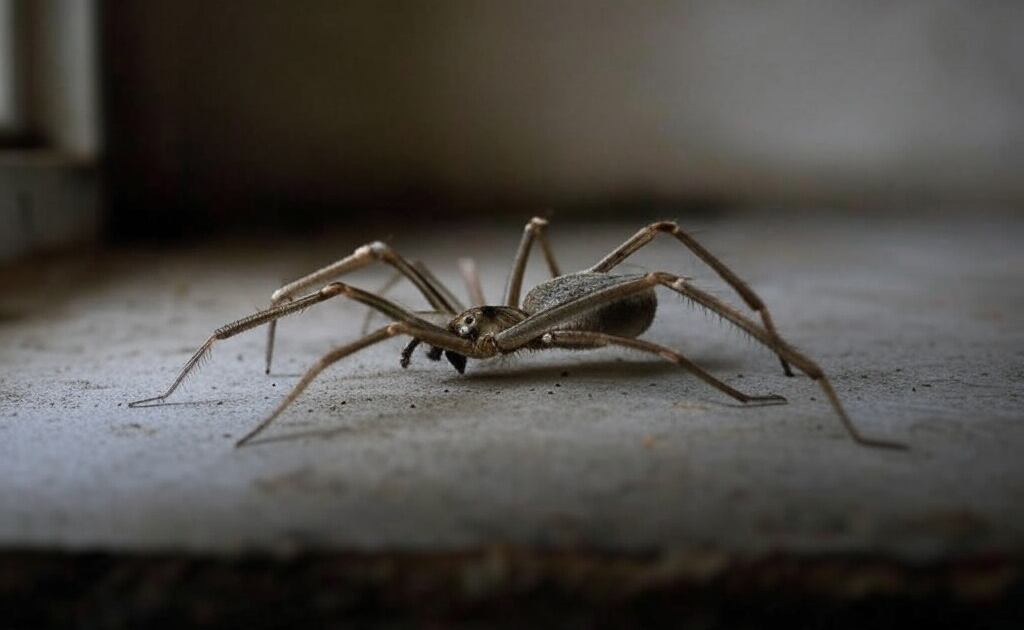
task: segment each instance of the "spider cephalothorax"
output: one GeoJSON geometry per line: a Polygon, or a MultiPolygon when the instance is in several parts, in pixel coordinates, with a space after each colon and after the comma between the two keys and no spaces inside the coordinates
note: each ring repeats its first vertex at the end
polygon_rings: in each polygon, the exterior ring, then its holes
{"type": "Polygon", "coordinates": [[[521,322],[527,318],[527,313],[517,308],[505,306],[480,306],[468,309],[453,319],[448,325],[448,330],[460,337],[475,341],[485,335],[495,335],[521,322]]]}
{"type": "MultiPolygon", "coordinates": [[[[436,361],[443,355],[462,374],[468,358],[485,359],[529,349],[591,349],[606,346],[619,346],[654,354],[680,367],[741,403],[785,403],[781,395],[750,395],[733,388],[674,350],[639,338],[653,321],[657,306],[655,288],[667,289],[718,315],[773,351],[790,377],[792,365],[818,382],[849,435],[862,445],[905,449],[900,443],[863,437],[846,413],[828,378],[816,363],[781,339],[763,302],[747,284],[674,222],[657,222],[642,229],[594,265],[580,272],[562,275],[557,265],[545,232],[548,221],[536,217],[527,224],[507,283],[504,305],[466,308],[422,263],[410,263],[384,243],[377,242],[358,248],[349,256],[282,287],[272,295],[272,307],[217,329],[189,360],[169,389],[162,395],[130,403],[132,407],[166,400],[208,353],[215,342],[268,323],[266,371],[270,369],[276,320],[338,295],[363,303],[393,322],[353,342],[330,351],[311,367],[272,413],[236,443],[241,447],[261,432],[290,405],[323,369],[339,360],[369,346],[402,334],[411,338],[401,354],[401,367],[408,367],[414,349],[423,343],[429,347],[427,357],[436,361]],[[760,323],[743,314],[735,307],[694,285],[688,278],[666,272],[625,275],[610,272],[661,233],[672,236],[716,272],[760,318],[760,323]],[[332,279],[376,261],[387,263],[415,285],[433,309],[429,311],[412,311],[381,296],[332,279]],[[553,278],[534,287],[520,300],[525,267],[534,241],[539,243],[553,278]],[[318,285],[317,291],[296,297],[318,285]]],[[[474,304],[486,303],[474,266],[463,260],[462,270],[474,304]]]]}
{"type": "MultiPolygon", "coordinates": [[[[451,332],[462,338],[478,343],[483,339],[488,339],[522,321],[528,316],[525,312],[517,308],[502,306],[488,306],[472,307],[451,320],[447,328],[451,332]]],[[[466,356],[451,350],[445,350],[444,355],[449,362],[460,374],[464,373],[467,360],[466,356]]],[[[432,348],[428,355],[433,358],[436,348],[432,348]]]]}
{"type": "MultiPolygon", "coordinates": [[[[462,312],[448,323],[447,330],[461,338],[477,343],[484,339],[495,335],[526,319],[527,313],[517,308],[487,305],[470,308],[462,312]]],[[[464,373],[467,361],[467,356],[435,346],[431,346],[425,356],[434,361],[440,360],[442,354],[460,374],[464,373]]],[[[400,363],[403,368],[408,367],[414,350],[420,343],[419,339],[413,338],[403,350],[400,363]]]]}

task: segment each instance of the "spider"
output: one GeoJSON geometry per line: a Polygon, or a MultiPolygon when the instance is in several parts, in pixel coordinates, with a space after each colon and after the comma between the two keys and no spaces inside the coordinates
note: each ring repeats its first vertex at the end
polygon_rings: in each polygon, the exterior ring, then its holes
{"type": "Polygon", "coordinates": [[[847,414],[828,378],[817,364],[780,338],[765,304],[747,284],[675,222],[659,221],[643,228],[587,270],[562,275],[546,233],[548,220],[536,217],[527,222],[513,264],[502,305],[486,305],[474,266],[463,258],[462,269],[474,306],[468,309],[420,262],[411,263],[379,240],[359,247],[350,255],[274,291],[269,308],[219,328],[196,350],[167,390],[158,396],[129,403],[130,408],[159,403],[169,397],[218,342],[267,323],[266,372],[270,372],[277,319],[341,295],[366,305],[393,321],[353,342],[331,350],[310,367],[274,410],[236,443],[236,448],[247,444],[267,428],[325,368],[350,355],[394,336],[411,337],[401,354],[400,366],[406,368],[420,343],[430,346],[426,356],[437,362],[443,355],[459,373],[463,373],[468,359],[485,359],[525,350],[564,349],[584,350],[615,345],[658,355],[741,403],[787,403],[780,395],[749,395],[731,387],[675,350],[638,338],[654,320],[657,304],[654,288],[662,286],[717,314],[771,350],[778,357],[786,376],[793,376],[791,364],[819,384],[850,438],[864,446],[903,449],[905,444],[863,436],[847,414]],[[661,271],[638,274],[613,274],[613,269],[660,234],[671,235],[717,273],[760,318],[760,324],[729,304],[694,285],[689,278],[661,271]],[[391,266],[416,286],[434,310],[414,312],[378,295],[336,280],[342,275],[378,261],[391,266]],[[534,244],[539,243],[552,278],[534,287],[520,301],[525,267],[534,244]]]}

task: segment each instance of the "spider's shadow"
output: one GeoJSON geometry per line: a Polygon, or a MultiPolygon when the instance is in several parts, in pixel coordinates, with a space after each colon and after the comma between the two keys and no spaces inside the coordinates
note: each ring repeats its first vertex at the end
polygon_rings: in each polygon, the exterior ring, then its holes
{"type": "Polygon", "coordinates": [[[240,399],[221,398],[223,399],[190,400],[178,401],[157,401],[141,404],[133,404],[129,403],[124,406],[130,409],[141,409],[159,407],[188,406],[204,406],[219,405],[231,402],[240,402],[240,399]]]}
{"type": "MultiPolygon", "coordinates": [[[[676,366],[664,361],[638,361],[626,359],[613,359],[593,362],[549,363],[523,366],[509,365],[491,366],[461,375],[454,375],[439,382],[446,383],[473,382],[491,385],[506,384],[510,386],[509,393],[516,392],[515,386],[523,387],[540,384],[548,385],[555,381],[568,383],[576,379],[582,384],[613,380],[635,385],[640,381],[647,381],[656,376],[661,377],[667,374],[676,374],[684,377],[693,376],[676,366]]],[[[357,435],[363,432],[364,427],[348,425],[329,428],[295,431],[253,440],[251,446],[311,438],[328,439],[347,434],[357,435]]],[[[735,368],[737,363],[726,360],[702,360],[701,365],[711,370],[722,370],[735,368]]],[[[714,403],[730,407],[748,407],[786,403],[736,404],[720,401],[714,403]]]]}
{"type": "MultiPolygon", "coordinates": [[[[596,381],[609,380],[631,382],[674,373],[684,378],[693,376],[679,367],[666,361],[658,360],[650,361],[619,358],[606,360],[522,365],[503,365],[499,364],[485,365],[467,371],[463,376],[452,376],[449,382],[456,382],[463,380],[524,385],[537,384],[549,384],[553,380],[566,380],[579,379],[582,383],[591,378],[596,381]]],[[[712,359],[702,359],[697,362],[704,368],[713,372],[720,372],[735,368],[737,364],[728,360],[712,359]]]]}

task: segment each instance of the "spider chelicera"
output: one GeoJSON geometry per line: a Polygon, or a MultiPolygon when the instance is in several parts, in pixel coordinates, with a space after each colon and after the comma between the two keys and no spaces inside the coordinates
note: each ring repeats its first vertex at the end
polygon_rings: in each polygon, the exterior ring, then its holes
{"type": "Polygon", "coordinates": [[[485,359],[520,351],[557,348],[581,350],[609,346],[620,346],[654,354],[682,368],[741,403],[786,403],[779,395],[748,395],[726,384],[674,350],[638,338],[653,322],[657,305],[654,288],[662,286],[724,318],[776,353],[787,376],[792,376],[791,365],[818,382],[850,437],[860,445],[889,448],[906,448],[904,444],[863,436],[848,416],[828,378],[816,363],[781,339],[763,302],[739,277],[673,221],[648,224],[589,269],[562,275],[545,232],[549,222],[535,217],[526,224],[501,305],[486,305],[475,269],[464,261],[462,270],[475,306],[468,309],[421,263],[410,263],[382,241],[358,247],[351,255],[288,284],[273,293],[270,308],[217,329],[190,358],[166,392],[158,396],[129,403],[133,407],[157,404],[169,397],[209,352],[216,342],[268,323],[266,371],[270,371],[277,319],[340,295],[359,302],[390,318],[393,322],[351,343],[331,350],[311,366],[273,412],[235,444],[242,447],[266,429],[326,367],[364,348],[398,335],[412,338],[401,354],[401,366],[407,367],[417,345],[428,344],[427,357],[437,361],[443,356],[462,374],[468,359],[485,359]],[[661,233],[672,236],[715,271],[762,320],[758,323],[727,303],[692,284],[688,278],[665,272],[619,275],[610,272],[661,233]],[[388,264],[414,284],[434,310],[415,313],[383,297],[335,280],[344,274],[378,261],[388,264]],[[534,242],[539,244],[553,278],[534,287],[520,300],[525,267],[534,242]],[[317,291],[301,295],[315,286],[317,291]]]}

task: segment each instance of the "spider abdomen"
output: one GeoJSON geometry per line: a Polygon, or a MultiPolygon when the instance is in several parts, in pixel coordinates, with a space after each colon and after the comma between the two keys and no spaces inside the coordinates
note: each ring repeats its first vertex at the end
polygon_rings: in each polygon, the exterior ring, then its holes
{"type": "MultiPolygon", "coordinates": [[[[652,289],[601,306],[558,327],[563,330],[581,330],[630,337],[635,337],[647,330],[654,318],[658,301],[652,289]]],[[[551,308],[613,285],[619,284],[625,279],[641,279],[643,274],[625,275],[615,275],[591,272],[580,272],[560,276],[537,285],[525,297],[522,307],[526,313],[531,314],[551,308]]]]}

